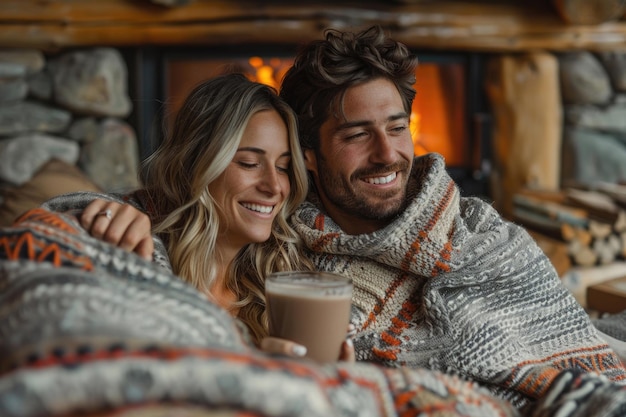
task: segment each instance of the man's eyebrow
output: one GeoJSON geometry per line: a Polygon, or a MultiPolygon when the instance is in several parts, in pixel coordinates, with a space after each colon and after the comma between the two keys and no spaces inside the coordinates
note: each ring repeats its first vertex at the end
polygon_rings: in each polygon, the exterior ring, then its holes
{"type": "MultiPolygon", "coordinates": [[[[358,121],[352,121],[341,124],[336,128],[337,131],[342,130],[348,129],[354,127],[364,126],[371,125],[373,121],[367,120],[362,120],[358,121]]],[[[386,122],[391,122],[396,120],[405,119],[409,119],[409,115],[405,112],[401,112],[390,116],[386,120],[386,122]]]]}
{"type": "MultiPolygon", "coordinates": [[[[238,148],[236,152],[252,152],[257,154],[264,155],[267,153],[266,150],[260,148],[254,147],[240,147],[242,148],[238,148]]],[[[284,151],[279,157],[283,157],[287,156],[291,157],[291,151],[284,151]]]]}

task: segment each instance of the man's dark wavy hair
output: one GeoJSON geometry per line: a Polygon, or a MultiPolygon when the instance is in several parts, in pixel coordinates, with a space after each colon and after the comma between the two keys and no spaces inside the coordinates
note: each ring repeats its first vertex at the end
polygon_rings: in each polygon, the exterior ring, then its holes
{"type": "Polygon", "coordinates": [[[388,38],[380,26],[374,26],[359,33],[345,32],[332,29],[325,30],[325,39],[310,42],[299,50],[294,62],[282,81],[280,95],[294,110],[298,117],[300,142],[303,149],[319,150],[319,129],[334,109],[340,109],[345,92],[349,87],[378,78],[385,78],[394,83],[401,95],[405,110],[409,115],[415,94],[414,88],[417,57],[411,53],[405,45],[388,38]]]}

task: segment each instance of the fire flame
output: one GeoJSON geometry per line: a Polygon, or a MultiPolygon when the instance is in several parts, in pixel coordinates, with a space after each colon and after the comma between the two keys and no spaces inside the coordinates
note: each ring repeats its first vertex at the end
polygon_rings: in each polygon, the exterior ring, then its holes
{"type": "MultiPolygon", "coordinates": [[[[444,156],[448,165],[457,166],[465,166],[470,158],[467,154],[465,110],[465,91],[464,68],[462,64],[447,64],[425,62],[418,66],[416,76],[417,81],[415,88],[417,92],[410,117],[410,129],[414,145],[414,155],[421,155],[430,152],[437,152],[444,156]]],[[[292,58],[265,58],[258,56],[253,56],[246,59],[231,61],[218,60],[211,62],[199,62],[187,61],[171,66],[171,87],[170,95],[174,114],[180,106],[186,90],[190,90],[194,84],[207,77],[207,73],[211,73],[235,70],[244,73],[252,80],[266,84],[278,90],[283,76],[293,63],[292,58]]]]}

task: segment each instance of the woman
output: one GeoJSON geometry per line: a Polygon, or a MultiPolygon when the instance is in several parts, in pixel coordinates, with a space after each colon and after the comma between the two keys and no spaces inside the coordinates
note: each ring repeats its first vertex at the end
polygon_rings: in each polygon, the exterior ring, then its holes
{"type": "Polygon", "coordinates": [[[178,113],[173,128],[159,148],[146,162],[141,178],[144,188],[134,193],[131,200],[148,213],[147,217],[130,206],[102,199],[94,200],[81,214],[81,224],[95,236],[149,256],[152,252],[152,238],[141,231],[149,220],[152,224],[152,230],[164,243],[173,272],[194,286],[245,324],[256,344],[271,352],[304,355],[303,347],[290,342],[267,338],[267,323],[264,292],[264,277],[272,271],[310,269],[310,264],[299,252],[300,237],[288,225],[287,218],[304,199],[307,191],[307,176],[297,136],[296,121],[291,110],[270,87],[249,81],[243,75],[229,74],[204,82],[193,90],[178,113]]]}

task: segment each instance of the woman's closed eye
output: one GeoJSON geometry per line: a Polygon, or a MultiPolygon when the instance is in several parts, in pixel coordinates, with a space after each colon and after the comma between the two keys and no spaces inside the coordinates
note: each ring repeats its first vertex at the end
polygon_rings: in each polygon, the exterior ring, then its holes
{"type": "Polygon", "coordinates": [[[282,173],[289,173],[292,169],[292,160],[291,155],[282,155],[281,157],[277,159],[275,165],[277,170],[282,173]]]}
{"type": "Polygon", "coordinates": [[[238,161],[237,164],[245,168],[254,168],[259,166],[261,165],[257,162],[252,162],[238,161]]]}
{"type": "MultiPolygon", "coordinates": [[[[246,169],[252,169],[257,168],[261,166],[261,163],[257,162],[252,162],[238,161],[237,164],[246,169]]],[[[284,173],[286,174],[290,172],[291,168],[290,164],[286,164],[288,165],[276,165],[276,170],[280,172],[280,173],[284,173]]]]}

